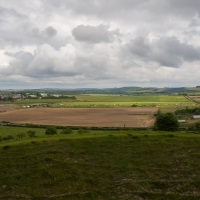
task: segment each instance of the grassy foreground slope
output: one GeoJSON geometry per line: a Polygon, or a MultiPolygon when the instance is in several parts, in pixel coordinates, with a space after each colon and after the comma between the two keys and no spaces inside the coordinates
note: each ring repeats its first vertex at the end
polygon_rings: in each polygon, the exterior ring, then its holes
{"type": "MultiPolygon", "coordinates": [[[[68,135],[44,136],[29,139],[27,138],[20,140],[6,141],[0,142],[0,199],[68,199],[72,200],[81,199],[150,199],[200,199],[200,173],[199,168],[200,162],[199,158],[200,154],[200,135],[190,134],[162,132],[140,131],[106,131],[102,132],[92,131],[83,135],[76,132],[68,135]]],[[[40,133],[43,130],[39,129],[40,133]]]]}

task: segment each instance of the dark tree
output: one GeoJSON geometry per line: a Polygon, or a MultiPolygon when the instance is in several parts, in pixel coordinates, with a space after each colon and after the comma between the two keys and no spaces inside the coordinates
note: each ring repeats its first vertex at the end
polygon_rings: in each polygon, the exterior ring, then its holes
{"type": "Polygon", "coordinates": [[[157,130],[166,131],[174,131],[178,130],[179,124],[177,118],[171,113],[164,113],[166,114],[159,113],[156,118],[156,120],[154,124],[154,128],[157,130]]]}
{"type": "Polygon", "coordinates": [[[35,137],[35,131],[31,130],[28,130],[27,133],[28,136],[31,137],[35,137]]]}
{"type": "Polygon", "coordinates": [[[57,134],[57,130],[56,127],[52,126],[50,126],[46,128],[46,135],[52,135],[57,134]]]}

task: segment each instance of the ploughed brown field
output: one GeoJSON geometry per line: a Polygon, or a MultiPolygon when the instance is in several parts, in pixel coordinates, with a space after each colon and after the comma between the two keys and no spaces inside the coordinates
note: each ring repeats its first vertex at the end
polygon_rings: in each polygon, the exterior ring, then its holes
{"type": "Polygon", "coordinates": [[[46,125],[52,125],[73,126],[106,127],[124,127],[124,125],[127,127],[149,127],[153,125],[155,118],[153,115],[157,110],[156,108],[91,108],[33,108],[23,109],[13,110],[5,112],[0,113],[0,121],[7,121],[13,123],[18,123],[23,124],[28,123],[46,125]]]}
{"type": "Polygon", "coordinates": [[[16,105],[12,104],[0,104],[0,113],[3,112],[12,111],[10,110],[14,110],[18,107],[16,105]]]}
{"type": "Polygon", "coordinates": [[[200,103],[200,96],[189,96],[190,98],[196,101],[199,101],[200,103]]]}

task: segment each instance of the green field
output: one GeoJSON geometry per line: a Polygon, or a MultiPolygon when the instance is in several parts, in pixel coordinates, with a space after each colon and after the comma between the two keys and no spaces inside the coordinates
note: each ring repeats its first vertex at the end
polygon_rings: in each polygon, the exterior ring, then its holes
{"type": "Polygon", "coordinates": [[[200,198],[200,176],[199,167],[200,163],[199,159],[200,153],[200,135],[196,134],[146,131],[90,131],[89,133],[79,134],[75,130],[73,134],[65,135],[60,134],[53,136],[45,136],[45,129],[31,129],[36,131],[36,138],[25,137],[21,139],[16,138],[18,133],[25,133],[30,129],[12,127],[0,126],[0,136],[4,137],[9,134],[15,136],[13,140],[5,141],[0,141],[0,199],[6,200],[9,199],[42,199],[68,200],[109,199],[170,199],[187,199],[196,200],[200,198]]]}
{"type": "Polygon", "coordinates": [[[135,95],[118,95],[92,94],[90,95],[74,95],[76,96],[76,100],[74,101],[62,99],[33,99],[25,100],[10,102],[0,102],[3,103],[10,103],[18,105],[20,107],[31,105],[37,106],[38,105],[44,107],[71,107],[88,108],[92,108],[121,107],[131,107],[132,105],[140,107],[144,107],[149,106],[147,107],[155,106],[160,107],[164,110],[170,111],[173,110],[178,107],[183,107],[193,105],[194,107],[195,103],[190,101],[183,96],[161,95],[143,95],[139,96],[135,95]]]}
{"type": "Polygon", "coordinates": [[[130,107],[134,105],[142,107],[148,106],[167,107],[171,107],[176,108],[174,107],[181,106],[194,105],[194,103],[190,101],[189,101],[183,96],[176,96],[160,95],[148,96],[150,95],[144,96],[129,96],[109,95],[76,95],[76,97],[78,101],[70,102],[62,102],[56,103],[52,106],[57,107],[130,107]]]}
{"type": "Polygon", "coordinates": [[[165,102],[171,102],[184,103],[189,102],[184,96],[180,96],[158,95],[142,95],[138,96],[134,95],[76,95],[77,100],[82,101],[87,101],[96,102],[94,101],[101,102],[99,101],[106,102],[150,102],[154,103],[165,102]]]}

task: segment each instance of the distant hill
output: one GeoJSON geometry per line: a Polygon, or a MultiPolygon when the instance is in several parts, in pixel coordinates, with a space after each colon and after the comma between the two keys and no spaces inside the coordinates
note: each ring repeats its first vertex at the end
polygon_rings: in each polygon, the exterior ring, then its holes
{"type": "MultiPolygon", "coordinates": [[[[190,87],[180,87],[176,88],[168,87],[163,88],[149,87],[131,87],[111,88],[106,88],[102,89],[94,88],[83,88],[67,89],[53,88],[49,88],[25,90],[7,90],[7,92],[45,92],[49,93],[66,94],[110,94],[129,95],[141,95],[164,94],[168,94],[181,95],[188,94],[193,95],[200,94],[200,86],[195,86],[197,87],[188,88],[190,87]]],[[[5,92],[5,91],[6,90],[2,91],[5,92]]]]}

